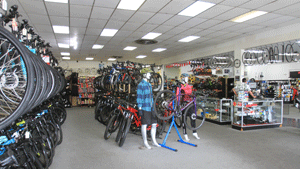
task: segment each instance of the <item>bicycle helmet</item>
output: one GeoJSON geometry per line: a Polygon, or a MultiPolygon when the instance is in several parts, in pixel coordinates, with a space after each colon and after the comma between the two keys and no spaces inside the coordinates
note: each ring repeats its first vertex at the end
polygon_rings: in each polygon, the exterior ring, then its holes
{"type": "Polygon", "coordinates": [[[147,68],[143,68],[140,72],[141,74],[152,73],[153,71],[151,69],[147,68]]]}

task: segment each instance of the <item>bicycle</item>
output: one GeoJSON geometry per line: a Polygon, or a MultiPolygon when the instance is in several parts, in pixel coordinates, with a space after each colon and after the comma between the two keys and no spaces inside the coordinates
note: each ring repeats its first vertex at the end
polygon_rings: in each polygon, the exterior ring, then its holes
{"type": "Polygon", "coordinates": [[[159,119],[164,120],[168,120],[173,117],[171,116],[179,117],[184,116],[183,118],[185,126],[192,130],[196,130],[200,128],[203,124],[205,120],[205,114],[204,109],[201,105],[196,103],[196,97],[193,95],[191,95],[192,101],[189,101],[184,107],[179,104],[181,99],[183,96],[183,94],[181,94],[181,84],[183,84],[179,82],[178,84],[179,92],[177,95],[173,92],[169,90],[164,90],[159,92],[156,97],[154,103],[154,111],[159,119]]]}

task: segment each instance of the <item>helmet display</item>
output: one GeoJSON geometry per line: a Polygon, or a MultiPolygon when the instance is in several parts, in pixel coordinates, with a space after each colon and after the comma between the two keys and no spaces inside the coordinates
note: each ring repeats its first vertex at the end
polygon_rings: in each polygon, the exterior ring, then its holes
{"type": "Polygon", "coordinates": [[[139,72],[142,74],[143,74],[154,72],[149,68],[144,68],[139,72]]]}

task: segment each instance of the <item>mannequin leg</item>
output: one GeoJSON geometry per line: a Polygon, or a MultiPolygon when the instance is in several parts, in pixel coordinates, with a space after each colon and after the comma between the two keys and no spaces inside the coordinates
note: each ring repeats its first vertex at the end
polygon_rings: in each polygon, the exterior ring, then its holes
{"type": "Polygon", "coordinates": [[[196,139],[200,139],[200,137],[198,135],[196,130],[193,130],[193,135],[196,139]]]}
{"type": "Polygon", "coordinates": [[[147,149],[151,149],[151,148],[148,143],[147,138],[147,125],[146,124],[141,126],[141,131],[144,144],[147,149]]]}
{"type": "Polygon", "coordinates": [[[157,143],[156,138],[156,129],[157,123],[153,123],[155,124],[152,124],[151,129],[151,135],[152,141],[154,146],[158,147],[162,147],[157,143]]]}
{"type": "Polygon", "coordinates": [[[184,118],[182,115],[182,122],[183,134],[186,141],[187,141],[191,140],[189,139],[186,131],[186,127],[183,121],[184,121],[183,117],[184,118]]]}

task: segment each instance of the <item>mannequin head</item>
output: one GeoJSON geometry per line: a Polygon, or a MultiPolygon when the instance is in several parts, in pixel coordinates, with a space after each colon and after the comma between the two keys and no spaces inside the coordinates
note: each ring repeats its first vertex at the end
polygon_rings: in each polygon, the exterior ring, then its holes
{"type": "Polygon", "coordinates": [[[145,79],[149,80],[151,76],[151,73],[149,72],[145,74],[143,74],[143,75],[145,79]]]}
{"type": "Polygon", "coordinates": [[[154,72],[150,69],[148,68],[144,68],[141,70],[141,74],[143,74],[143,78],[148,80],[148,78],[149,80],[151,76],[151,72],[154,72]]]}
{"type": "Polygon", "coordinates": [[[188,84],[189,75],[187,73],[183,73],[181,76],[181,79],[182,83],[186,84],[187,82],[188,84]]]}

